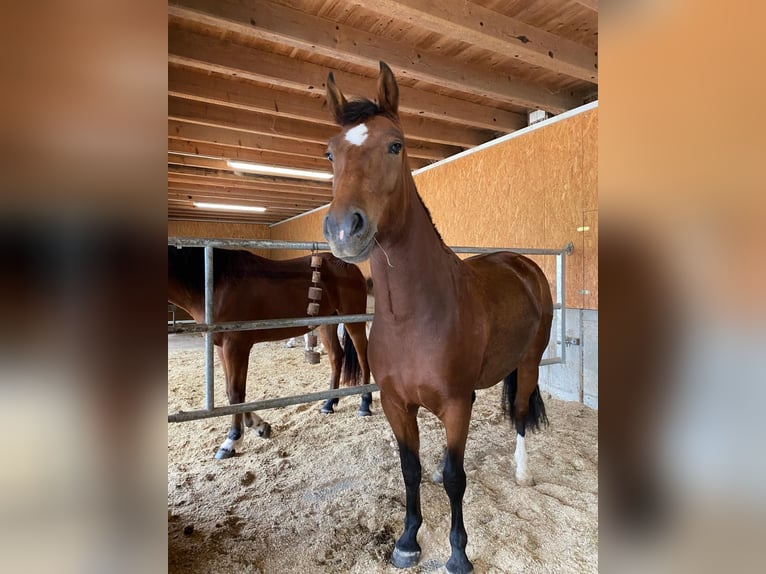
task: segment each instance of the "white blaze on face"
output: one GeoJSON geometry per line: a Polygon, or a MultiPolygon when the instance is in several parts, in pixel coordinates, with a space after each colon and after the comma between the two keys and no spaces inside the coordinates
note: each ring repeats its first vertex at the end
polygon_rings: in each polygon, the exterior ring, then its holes
{"type": "Polygon", "coordinates": [[[361,146],[367,138],[368,134],[368,130],[366,125],[362,123],[350,129],[346,132],[345,137],[346,141],[353,145],[357,146],[361,146]]]}

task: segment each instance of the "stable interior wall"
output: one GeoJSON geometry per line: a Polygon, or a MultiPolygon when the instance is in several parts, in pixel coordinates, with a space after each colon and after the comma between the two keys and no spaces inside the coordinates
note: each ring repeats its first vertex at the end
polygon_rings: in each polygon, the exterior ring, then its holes
{"type": "MultiPolygon", "coordinates": [[[[597,231],[598,225],[597,154],[598,108],[593,108],[511,138],[503,139],[496,144],[422,171],[414,176],[419,192],[432,215],[435,224],[447,244],[493,247],[559,248],[572,241],[575,250],[567,259],[566,303],[569,308],[598,309],[597,231]]],[[[323,241],[322,222],[326,209],[320,209],[311,213],[271,227],[271,239],[303,241],[323,241]]],[[[555,291],[555,258],[547,256],[534,258],[541,264],[555,291]]],[[[295,257],[297,252],[272,250],[273,258],[295,257]]],[[[369,268],[365,262],[362,271],[369,275],[369,268]]]]}
{"type": "MultiPolygon", "coordinates": [[[[271,239],[269,225],[258,224],[194,221],[168,221],[168,237],[199,238],[234,239],[271,239]]],[[[270,250],[249,250],[254,253],[266,257],[270,256],[270,250]]]]}

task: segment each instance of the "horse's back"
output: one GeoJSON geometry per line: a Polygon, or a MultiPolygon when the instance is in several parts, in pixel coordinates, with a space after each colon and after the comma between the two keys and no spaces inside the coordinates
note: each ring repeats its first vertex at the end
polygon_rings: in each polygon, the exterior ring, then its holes
{"type": "MultiPolygon", "coordinates": [[[[243,250],[215,249],[213,262],[214,282],[214,315],[216,321],[255,320],[305,316],[308,302],[308,289],[312,284],[311,255],[284,260],[268,259],[243,250]]],[[[169,300],[190,312],[198,322],[202,320],[204,286],[203,263],[203,249],[192,247],[180,249],[168,247],[168,272],[169,300]]],[[[332,314],[338,309],[340,300],[349,297],[349,293],[358,293],[359,302],[353,302],[354,312],[363,312],[366,300],[366,284],[361,271],[355,266],[342,262],[329,253],[319,253],[322,260],[320,285],[323,289],[323,296],[320,302],[320,314],[332,314]]],[[[270,332],[276,338],[281,338],[282,333],[270,332]]],[[[258,335],[265,337],[265,332],[258,335]]]]}
{"type": "Polygon", "coordinates": [[[478,255],[465,260],[465,262],[488,293],[495,293],[504,299],[514,298],[520,303],[528,298],[543,313],[552,313],[552,298],[548,281],[542,269],[532,260],[520,254],[508,251],[500,251],[491,253],[478,255]]]}

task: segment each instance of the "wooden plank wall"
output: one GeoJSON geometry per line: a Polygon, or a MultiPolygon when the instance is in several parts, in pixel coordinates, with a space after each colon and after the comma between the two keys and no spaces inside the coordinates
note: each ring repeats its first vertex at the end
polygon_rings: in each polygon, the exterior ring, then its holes
{"type": "MultiPolygon", "coordinates": [[[[597,308],[597,259],[592,255],[596,241],[588,241],[589,256],[585,255],[586,233],[595,238],[597,222],[597,108],[557,122],[421,173],[415,178],[419,191],[446,243],[453,245],[547,248],[562,247],[571,240],[575,246],[574,253],[567,258],[567,306],[575,308],[597,308]],[[585,227],[586,213],[590,232],[577,231],[585,227]],[[583,291],[591,292],[586,300],[583,291]]],[[[555,262],[553,257],[535,257],[546,273],[553,289],[555,285],[555,262]]]]}
{"type": "MultiPolygon", "coordinates": [[[[270,239],[270,229],[268,225],[257,224],[193,221],[168,221],[168,237],[208,238],[227,239],[270,239]]],[[[251,250],[257,254],[266,257],[270,257],[270,250],[251,250]]]]}
{"type": "MultiPolygon", "coordinates": [[[[437,227],[448,244],[457,245],[549,248],[563,246],[570,241],[575,245],[574,253],[567,258],[567,307],[598,309],[597,233],[598,229],[598,161],[597,152],[598,112],[597,108],[557,122],[421,173],[415,177],[419,191],[430,211],[437,227]],[[577,231],[588,226],[590,231],[577,231]]],[[[321,229],[325,209],[271,228],[271,239],[311,241],[323,241],[321,229]]],[[[555,283],[555,265],[553,257],[537,257],[554,288],[555,283]]],[[[290,257],[289,252],[274,252],[274,258],[290,257]]],[[[369,275],[369,268],[365,262],[363,272],[369,275]]]]}

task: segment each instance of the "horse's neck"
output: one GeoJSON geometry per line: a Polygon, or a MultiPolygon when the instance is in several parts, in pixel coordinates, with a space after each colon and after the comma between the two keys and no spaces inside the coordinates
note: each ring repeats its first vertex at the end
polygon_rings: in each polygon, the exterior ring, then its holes
{"type": "Polygon", "coordinates": [[[459,296],[457,283],[461,262],[446,246],[440,238],[419,198],[412,181],[410,192],[408,211],[402,233],[397,239],[386,241],[372,251],[371,268],[375,284],[376,318],[389,318],[397,321],[414,320],[425,317],[437,317],[444,314],[444,309],[456,304],[459,296]]]}

